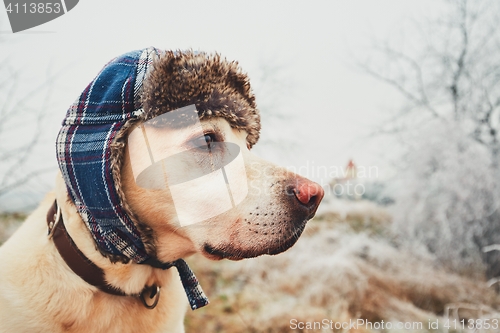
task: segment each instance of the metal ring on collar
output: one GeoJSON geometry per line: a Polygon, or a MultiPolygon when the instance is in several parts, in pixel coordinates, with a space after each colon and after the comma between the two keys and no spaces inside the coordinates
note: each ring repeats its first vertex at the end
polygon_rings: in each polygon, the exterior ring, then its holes
{"type": "Polygon", "coordinates": [[[145,287],[141,292],[139,296],[144,306],[149,309],[154,309],[157,305],[159,300],[160,294],[160,287],[153,284],[153,285],[149,287],[145,287]],[[148,297],[150,300],[153,299],[153,303],[151,305],[146,302],[146,298],[145,294],[149,291],[150,291],[150,293],[148,297]]]}

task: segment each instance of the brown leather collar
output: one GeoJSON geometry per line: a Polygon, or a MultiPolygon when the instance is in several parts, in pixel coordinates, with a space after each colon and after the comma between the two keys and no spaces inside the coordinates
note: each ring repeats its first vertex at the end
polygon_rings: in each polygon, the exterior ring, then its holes
{"type": "Polygon", "coordinates": [[[57,204],[57,200],[53,203],[47,214],[48,234],[49,238],[52,238],[59,253],[71,270],[86,282],[109,294],[119,296],[138,296],[146,307],[152,309],[157,305],[161,288],[155,285],[145,287],[140,294],[134,295],[127,295],[122,291],[109,285],[106,281],[104,271],[96,265],[81,252],[77,247],[66,230],[60,209],[57,204]],[[153,301],[151,305],[146,302],[146,297],[153,301]]]}

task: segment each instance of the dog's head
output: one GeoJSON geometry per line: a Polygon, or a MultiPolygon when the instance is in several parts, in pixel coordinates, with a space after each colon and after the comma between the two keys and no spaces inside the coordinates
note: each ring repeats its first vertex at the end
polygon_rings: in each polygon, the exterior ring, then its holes
{"type": "Polygon", "coordinates": [[[212,259],[230,258],[235,260],[266,254],[274,254],[284,251],[295,243],[308,221],[314,214],[323,196],[323,189],[317,184],[254,156],[250,150],[259,138],[260,118],[247,75],[242,72],[236,63],[202,53],[189,52],[162,52],[152,48],[127,53],[109,62],[69,109],[57,139],[58,162],[70,196],[103,255],[111,259],[126,262],[131,259],[140,264],[156,258],[165,263],[198,252],[212,259]],[[137,161],[149,154],[152,166],[138,178],[137,161]],[[162,121],[187,107],[193,111],[169,122],[162,121]],[[162,149],[161,161],[153,159],[152,146],[162,149]],[[165,187],[150,186],[157,179],[164,180],[165,187]],[[188,151],[189,158],[165,158],[165,151],[170,156],[185,156],[188,151]],[[141,136],[146,145],[136,144],[141,136]]]}
{"type": "MultiPolygon", "coordinates": [[[[222,188],[207,180],[193,182],[174,192],[171,187],[147,189],[137,183],[133,170],[133,165],[138,156],[146,154],[144,146],[138,145],[130,140],[123,153],[120,175],[124,199],[144,233],[143,239],[149,249],[154,249],[156,257],[163,262],[198,252],[211,259],[226,258],[236,260],[267,254],[277,254],[287,249],[295,243],[304,229],[307,221],[312,218],[323,196],[323,190],[319,185],[255,156],[249,151],[259,138],[260,120],[248,79],[234,62],[228,62],[219,57],[189,52],[179,53],[170,53],[165,54],[155,61],[149,75],[145,80],[142,96],[144,112],[140,120],[123,129],[121,137],[126,138],[134,131],[138,132],[145,131],[143,125],[158,116],[188,105],[195,105],[201,130],[193,130],[190,126],[156,125],[148,127],[150,141],[156,139],[159,145],[171,155],[189,150],[194,157],[175,161],[178,175],[184,176],[196,169],[214,167],[209,161],[233,160],[234,149],[228,149],[227,142],[236,147],[238,157],[244,166],[244,171],[228,181],[225,173],[226,184],[221,181],[222,188]],[[214,216],[218,203],[219,192],[225,189],[226,185],[241,195],[236,205],[214,216]],[[179,205],[189,206],[195,216],[209,216],[196,224],[183,225],[179,215],[179,205]]],[[[164,177],[164,168],[159,167],[152,177],[164,177]]]]}

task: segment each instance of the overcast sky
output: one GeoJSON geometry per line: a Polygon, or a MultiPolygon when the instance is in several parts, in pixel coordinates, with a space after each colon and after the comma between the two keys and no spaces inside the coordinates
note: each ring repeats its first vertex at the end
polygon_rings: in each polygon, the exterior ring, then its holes
{"type": "MultiPolygon", "coordinates": [[[[51,85],[47,116],[44,121],[44,138],[36,152],[36,163],[56,166],[54,140],[66,110],[107,61],[118,55],[131,50],[152,46],[164,49],[193,49],[219,53],[231,60],[237,60],[245,71],[249,73],[263,113],[262,145],[256,145],[256,152],[277,163],[296,168],[309,164],[309,169],[300,170],[318,181],[318,175],[312,175],[316,166],[343,167],[351,157],[359,164],[365,166],[378,166],[381,178],[390,171],[384,161],[389,149],[376,140],[366,140],[365,136],[391,115],[401,101],[397,93],[358,70],[354,65],[353,57],[366,55],[357,53],[376,39],[384,39],[400,32],[409,20],[425,16],[436,9],[431,0],[404,0],[268,1],[248,1],[82,0],[74,9],[61,17],[25,32],[11,34],[5,11],[0,10],[0,53],[3,59],[7,57],[20,76],[17,90],[19,95],[43,84],[49,74],[59,73],[55,82],[51,85]]],[[[23,97],[35,108],[42,103],[47,92],[42,89],[38,93],[23,97]]],[[[51,175],[41,188],[51,185],[51,175]]],[[[29,124],[20,123],[22,127],[29,128],[29,124]]]]}

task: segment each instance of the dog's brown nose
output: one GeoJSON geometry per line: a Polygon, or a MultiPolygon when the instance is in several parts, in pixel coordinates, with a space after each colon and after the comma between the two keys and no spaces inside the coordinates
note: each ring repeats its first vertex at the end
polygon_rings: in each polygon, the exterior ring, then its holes
{"type": "Polygon", "coordinates": [[[312,210],[312,209],[316,209],[322,199],[324,195],[324,191],[322,187],[317,183],[305,180],[298,183],[296,188],[294,189],[294,193],[297,199],[304,205],[308,208],[312,210]]]}

